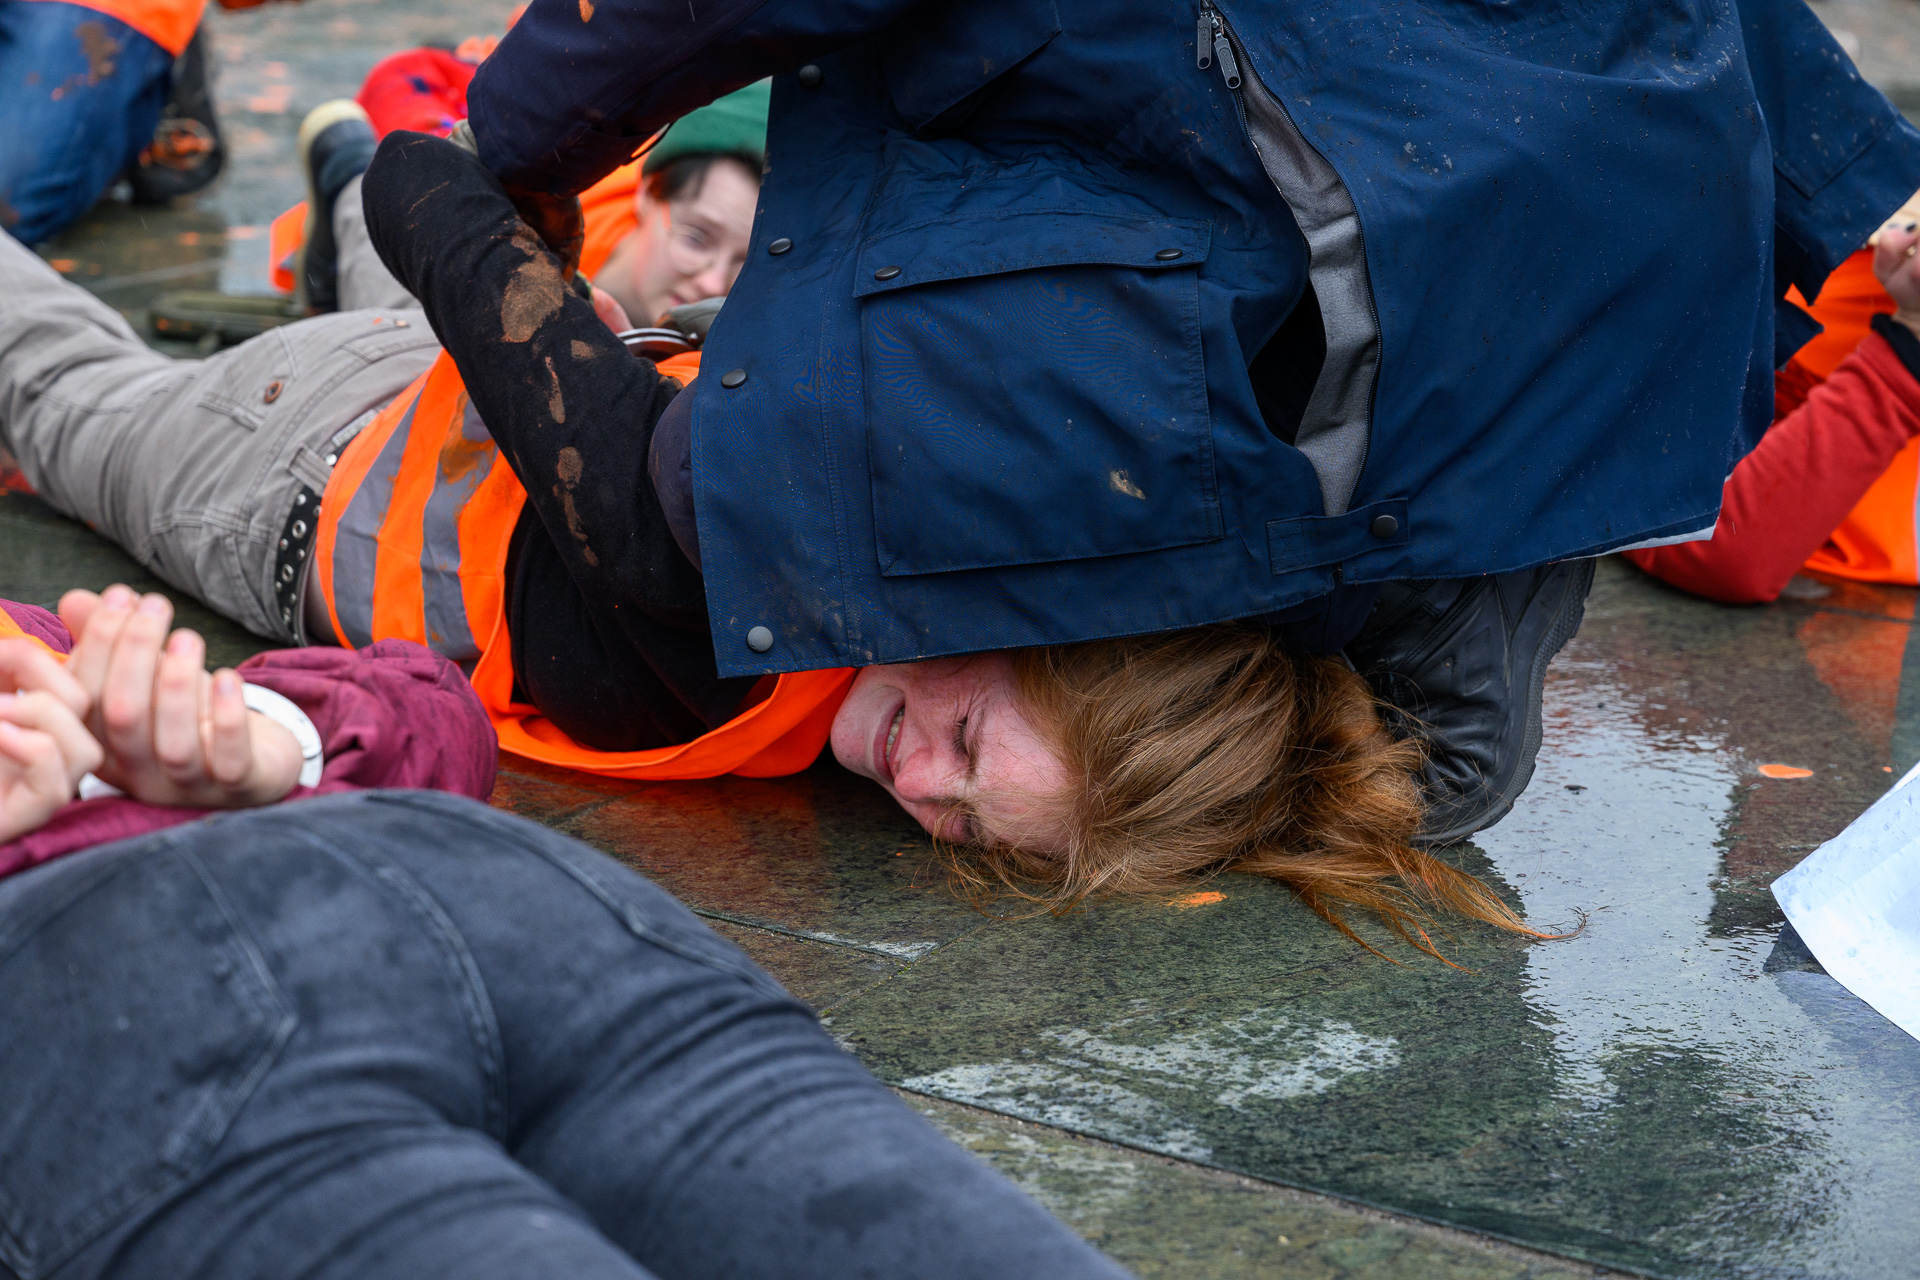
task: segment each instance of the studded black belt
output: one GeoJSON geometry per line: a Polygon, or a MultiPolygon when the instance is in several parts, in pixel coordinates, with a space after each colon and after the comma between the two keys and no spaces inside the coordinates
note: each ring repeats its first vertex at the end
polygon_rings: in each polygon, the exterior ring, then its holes
{"type": "Polygon", "coordinates": [[[301,635],[300,614],[301,607],[300,592],[317,530],[321,495],[309,486],[303,484],[296,493],[291,511],[278,541],[273,572],[273,591],[283,622],[297,638],[301,635]]]}

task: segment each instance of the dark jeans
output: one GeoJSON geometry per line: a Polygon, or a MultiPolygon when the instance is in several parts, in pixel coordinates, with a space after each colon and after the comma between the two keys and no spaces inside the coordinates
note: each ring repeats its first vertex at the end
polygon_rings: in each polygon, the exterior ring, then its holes
{"type": "Polygon", "coordinates": [[[658,888],[572,840],[471,802],[422,792],[344,795],[217,818],[90,851],[0,882],[0,1276],[404,1278],[873,1277],[1115,1277],[1125,1274],[986,1167],[945,1140],[838,1048],[802,1005],[658,888]]]}
{"type": "Polygon", "coordinates": [[[170,93],[173,54],[117,18],[61,0],[0,0],[0,183],[0,226],[29,246],[55,235],[81,217],[149,143],[170,93]]]}

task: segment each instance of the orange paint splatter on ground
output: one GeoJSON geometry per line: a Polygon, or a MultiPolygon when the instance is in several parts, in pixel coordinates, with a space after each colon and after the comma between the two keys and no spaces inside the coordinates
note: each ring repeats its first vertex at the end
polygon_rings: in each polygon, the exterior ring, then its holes
{"type": "Polygon", "coordinates": [[[201,235],[197,232],[190,231],[181,233],[177,237],[177,243],[184,246],[197,246],[201,241],[201,235]]]}
{"type": "Polygon", "coordinates": [[[1226,894],[1215,891],[1193,893],[1171,900],[1170,905],[1183,910],[1217,903],[1225,900],[1226,894]]]}
{"type": "Polygon", "coordinates": [[[1795,779],[1811,777],[1814,771],[1810,769],[1775,763],[1759,765],[1759,772],[1765,777],[1777,779],[1795,779]]]}
{"type": "Polygon", "coordinates": [[[49,265],[56,271],[64,274],[73,272],[77,264],[75,260],[68,258],[57,258],[49,260],[49,265]]]}

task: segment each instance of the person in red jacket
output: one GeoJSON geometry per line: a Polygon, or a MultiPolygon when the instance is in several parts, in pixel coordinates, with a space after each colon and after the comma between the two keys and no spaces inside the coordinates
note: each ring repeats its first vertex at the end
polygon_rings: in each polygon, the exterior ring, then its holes
{"type": "Polygon", "coordinates": [[[1920,432],[1920,227],[1920,208],[1910,201],[1848,265],[1856,276],[1868,262],[1884,291],[1881,309],[1858,305],[1871,290],[1851,288],[1825,306],[1817,299],[1811,312],[1830,329],[1822,340],[1829,348],[1843,333],[1860,333],[1858,311],[1877,310],[1853,350],[1822,379],[1820,352],[1808,349],[1776,376],[1776,421],[1757,447],[1736,465],[1724,487],[1722,508],[1711,539],[1623,553],[1637,567],[1681,590],[1728,604],[1772,602],[1803,566],[1876,581],[1915,582],[1913,483],[1888,473],[1920,432]]]}

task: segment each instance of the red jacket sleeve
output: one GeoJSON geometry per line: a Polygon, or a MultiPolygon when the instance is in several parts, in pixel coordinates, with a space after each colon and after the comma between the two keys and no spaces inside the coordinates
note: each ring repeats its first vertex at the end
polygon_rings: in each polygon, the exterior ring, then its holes
{"type": "Polygon", "coordinates": [[[1808,390],[1801,405],[1778,420],[1752,452],[1738,463],[1724,487],[1722,508],[1711,540],[1623,553],[1637,567],[1684,591],[1726,603],[1761,603],[1774,601],[1797,570],[1825,542],[1910,438],[1920,431],[1920,385],[1883,337],[1870,333],[1825,382],[1808,390]]]}
{"type": "MultiPolygon", "coordinates": [[[[497,737],[478,698],[457,666],[421,645],[388,639],[358,651],[330,648],[271,651],[250,659],[238,669],[246,680],[286,696],[309,716],[322,738],[324,765],[321,781],[313,788],[296,788],[282,803],[336,791],[390,787],[446,790],[485,801],[492,792],[498,756],[497,737]]],[[[151,805],[122,796],[69,803],[45,826],[0,847],[0,876],[82,849],[196,819],[211,811],[151,805]]]]}

